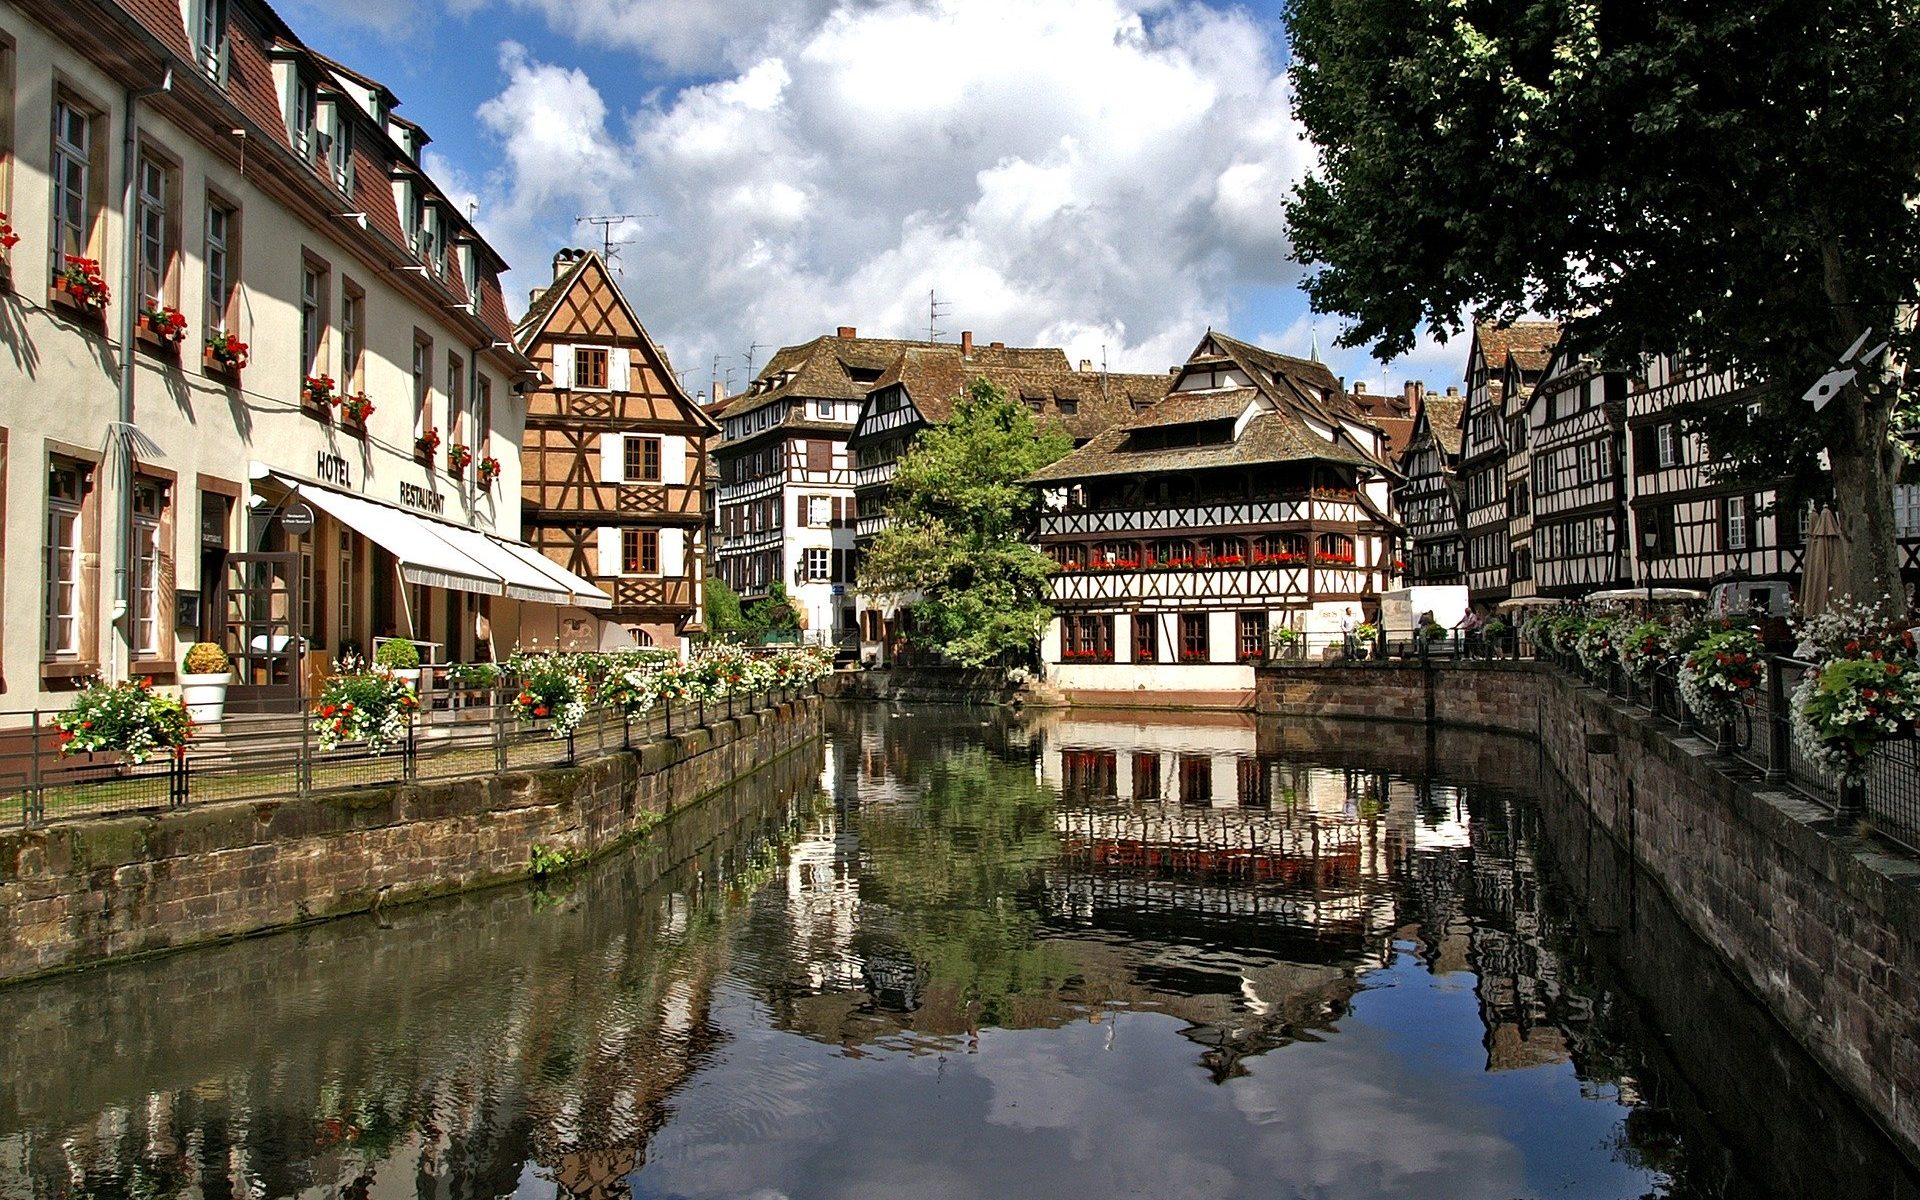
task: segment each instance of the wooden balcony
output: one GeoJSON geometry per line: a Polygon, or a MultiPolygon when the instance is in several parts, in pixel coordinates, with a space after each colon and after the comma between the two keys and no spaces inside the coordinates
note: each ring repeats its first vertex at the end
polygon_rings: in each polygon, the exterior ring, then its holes
{"type": "Polygon", "coordinates": [[[1371,519],[1364,508],[1355,501],[1320,499],[1208,503],[1153,509],[1101,510],[1087,509],[1045,514],[1041,517],[1040,536],[1128,534],[1178,530],[1210,532],[1223,529],[1295,525],[1356,526],[1371,519]]]}
{"type": "Polygon", "coordinates": [[[543,518],[583,516],[656,519],[664,523],[699,523],[705,520],[704,496],[700,487],[651,483],[593,483],[524,481],[522,495],[530,517],[543,518]]]}
{"type": "Polygon", "coordinates": [[[1355,598],[1384,590],[1387,574],[1381,569],[1338,565],[1310,565],[1300,564],[1210,568],[1133,569],[1061,571],[1051,577],[1051,600],[1069,605],[1118,604],[1141,607],[1192,608],[1204,605],[1282,605],[1355,598]]]}

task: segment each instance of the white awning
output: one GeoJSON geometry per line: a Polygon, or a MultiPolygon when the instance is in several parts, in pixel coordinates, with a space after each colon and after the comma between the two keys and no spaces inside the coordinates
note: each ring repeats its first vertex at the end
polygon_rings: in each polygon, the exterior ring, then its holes
{"type": "Polygon", "coordinates": [[[507,595],[507,584],[495,571],[459,549],[436,531],[435,524],[399,509],[306,482],[291,481],[301,497],[384,548],[398,560],[403,579],[414,584],[486,595],[507,595]]]}
{"type": "Polygon", "coordinates": [[[506,596],[519,600],[558,605],[574,605],[576,601],[570,589],[548,577],[512,551],[510,545],[471,529],[435,522],[428,525],[433,533],[502,579],[506,596]]]}
{"type": "Polygon", "coordinates": [[[578,607],[590,609],[607,609],[612,607],[612,598],[591,582],[559,565],[533,547],[521,542],[512,542],[494,535],[485,535],[490,541],[573,597],[571,603],[578,607]]]}

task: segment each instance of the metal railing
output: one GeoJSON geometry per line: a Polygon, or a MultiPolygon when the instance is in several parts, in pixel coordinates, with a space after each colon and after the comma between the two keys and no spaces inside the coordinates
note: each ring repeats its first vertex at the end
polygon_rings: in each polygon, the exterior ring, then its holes
{"type": "Polygon", "coordinates": [[[503,684],[484,687],[446,686],[429,690],[402,738],[375,754],[362,742],[322,751],[309,714],[227,717],[222,723],[199,726],[183,751],[134,764],[113,753],[83,753],[63,758],[53,713],[36,711],[24,727],[0,730],[0,827],[135,812],[174,809],[212,802],[301,798],[371,787],[472,778],[577,762],[782,704],[817,691],[817,685],[770,690],[711,702],[667,703],[631,720],[611,709],[593,708],[569,736],[554,737],[551,721],[520,722],[511,709],[518,687],[503,684]]]}
{"type": "Polygon", "coordinates": [[[1616,698],[1648,713],[1660,725],[1680,734],[1694,733],[1714,744],[1716,751],[1759,771],[1768,782],[1786,784],[1830,810],[1836,818],[1865,820],[1878,834],[1920,853],[1920,742],[1907,738],[1884,741],[1870,754],[1865,780],[1849,782],[1807,759],[1792,735],[1791,698],[1804,676],[1815,664],[1784,655],[1769,655],[1766,686],[1747,692],[1733,721],[1718,729],[1707,728],[1690,713],[1679,691],[1677,666],[1664,665],[1644,687],[1615,665],[1598,674],[1563,656],[1542,655],[1616,698]]]}

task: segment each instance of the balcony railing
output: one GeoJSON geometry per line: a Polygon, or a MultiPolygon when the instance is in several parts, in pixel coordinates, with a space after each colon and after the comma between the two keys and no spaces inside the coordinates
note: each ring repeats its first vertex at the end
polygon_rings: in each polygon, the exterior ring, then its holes
{"type": "Polygon", "coordinates": [[[1356,501],[1309,498],[1290,500],[1206,503],[1150,509],[1099,510],[1095,509],[1070,510],[1041,516],[1041,537],[1076,534],[1117,534],[1180,530],[1212,530],[1227,527],[1253,527],[1290,524],[1321,524],[1356,525],[1369,519],[1365,511],[1356,501]]]}
{"type": "Polygon", "coordinates": [[[1255,600],[1298,602],[1314,598],[1356,598],[1383,590],[1388,578],[1385,569],[1334,564],[1324,565],[1297,564],[1217,567],[1149,568],[1130,570],[1067,570],[1051,576],[1051,598],[1061,603],[1092,603],[1112,601],[1255,600]]]}

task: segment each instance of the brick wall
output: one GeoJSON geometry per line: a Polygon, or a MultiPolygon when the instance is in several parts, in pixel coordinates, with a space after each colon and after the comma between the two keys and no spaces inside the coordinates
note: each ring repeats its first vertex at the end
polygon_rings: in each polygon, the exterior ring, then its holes
{"type": "MultiPolygon", "coordinates": [[[[1680,737],[1565,673],[1538,664],[1377,662],[1264,668],[1257,684],[1258,711],[1301,723],[1348,719],[1511,731],[1535,737],[1565,789],[1554,789],[1545,803],[1579,803],[1655,880],[1680,916],[1851,1096],[1914,1157],[1920,1160],[1920,861],[1833,821],[1826,810],[1726,757],[1697,737],[1680,737]]],[[[1379,737],[1381,745],[1406,744],[1408,738],[1379,737]]]]}
{"type": "Polygon", "coordinates": [[[661,817],[709,796],[820,735],[821,701],[812,698],[576,765],[477,779],[367,789],[302,800],[211,805],[150,816],[131,816],[0,832],[0,981],[110,958],[203,943],[523,877],[536,844],[594,856],[651,827],[661,817]]]}

